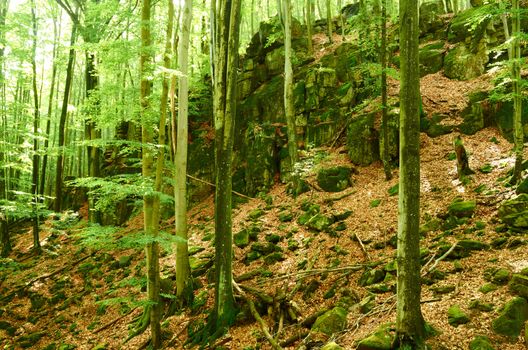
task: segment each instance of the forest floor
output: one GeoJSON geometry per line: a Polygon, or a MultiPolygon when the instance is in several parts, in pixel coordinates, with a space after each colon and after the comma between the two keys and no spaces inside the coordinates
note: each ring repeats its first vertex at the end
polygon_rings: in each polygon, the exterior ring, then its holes
{"type": "MultiPolygon", "coordinates": [[[[342,148],[322,149],[304,153],[304,159],[314,160],[306,179],[313,185],[311,190],[295,199],[287,195],[285,185],[275,185],[267,196],[238,204],[233,212],[233,233],[258,226],[258,242],[277,239],[282,254],[279,262],[265,262],[262,258],[249,262],[247,256],[253,249],[251,244],[243,248],[235,247],[233,271],[240,284],[258,289],[270,296],[288,295],[299,320],[293,323],[284,317],[284,326],[279,328],[280,312],[262,316],[273,330],[281,329],[280,340],[309,331],[298,324],[318,311],[332,308],[344,295],[358,302],[373,295],[370,311],[364,312],[358,307],[350,307],[345,329],[333,336],[333,340],[346,349],[354,349],[359,341],[373,332],[382,324],[395,321],[394,272],[384,275],[388,291],[378,290],[373,294],[368,286],[360,286],[359,281],[367,267],[383,266],[394,260],[393,238],[396,234],[398,197],[388,191],[398,183],[398,171],[393,170],[394,178],[386,182],[381,164],[355,168],[352,187],[340,193],[329,193],[318,190],[315,175],[320,168],[352,164],[342,148]],[[342,231],[319,232],[297,222],[306,205],[319,205],[322,214],[330,216],[351,212],[342,222],[342,231]],[[291,221],[282,222],[280,218],[283,213],[291,213],[291,221]]],[[[129,333],[129,324],[141,314],[145,271],[144,254],[141,248],[117,248],[115,243],[141,233],[143,221],[141,213],[129,221],[126,227],[87,229],[85,208],[79,213],[67,213],[59,220],[46,220],[42,234],[43,254],[35,257],[31,251],[31,228],[26,228],[13,236],[15,254],[0,262],[0,344],[3,348],[68,349],[136,349],[147,348],[149,330],[123,344],[129,333]]],[[[512,145],[494,128],[487,128],[474,135],[462,135],[474,173],[465,184],[457,179],[456,162],[453,158],[453,134],[432,138],[421,134],[421,219],[424,224],[445,215],[448,207],[455,199],[474,200],[477,204],[475,214],[464,223],[448,230],[431,229],[421,241],[425,261],[431,266],[441,255],[439,243],[450,246],[463,239],[477,240],[488,244],[503,236],[509,241],[500,249],[477,250],[460,260],[439,260],[434,274],[422,288],[422,310],[424,318],[440,333],[427,341],[433,350],[468,349],[469,342],[477,335],[487,335],[498,350],[526,350],[526,334],[514,340],[499,337],[491,330],[491,321],[497,317],[500,307],[513,296],[505,284],[486,294],[480,290],[490,269],[505,268],[513,274],[528,266],[528,248],[525,235],[508,237],[500,228],[496,210],[502,201],[514,196],[514,190],[507,185],[507,173],[513,165],[512,145]],[[456,303],[469,315],[470,321],[457,327],[448,324],[447,310],[456,303]],[[469,308],[470,302],[476,300],[493,305],[489,313],[469,308]],[[438,293],[439,287],[448,287],[446,293],[438,293]]],[[[203,323],[212,307],[214,292],[207,272],[214,251],[211,238],[214,231],[213,197],[210,197],[189,210],[189,239],[195,271],[203,269],[192,310],[165,319],[162,326],[166,337],[166,349],[181,349],[188,337],[188,326],[203,323]]],[[[439,75],[424,77],[422,88],[425,111],[442,109],[454,119],[467,93],[466,82],[441,82],[439,75]]],[[[220,341],[223,347],[229,349],[271,349],[257,323],[248,316],[236,323],[220,341]]],[[[168,281],[174,277],[174,254],[163,252],[161,274],[168,281]]],[[[172,219],[163,223],[162,227],[170,233],[172,229],[172,219]]],[[[302,337],[286,349],[295,349],[307,338],[302,337]]]]}

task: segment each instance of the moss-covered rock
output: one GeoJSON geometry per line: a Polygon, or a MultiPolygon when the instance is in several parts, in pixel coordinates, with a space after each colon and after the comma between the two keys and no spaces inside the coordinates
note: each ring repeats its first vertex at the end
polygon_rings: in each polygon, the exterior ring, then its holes
{"type": "Polygon", "coordinates": [[[333,222],[333,218],[319,213],[311,217],[306,223],[308,227],[317,231],[326,231],[330,226],[333,222]]]}
{"type": "Polygon", "coordinates": [[[345,349],[333,341],[331,341],[319,349],[322,350],[343,350],[345,349]]]}
{"type": "Polygon", "coordinates": [[[274,252],[264,257],[264,262],[269,265],[276,263],[274,262],[284,261],[285,259],[283,253],[279,252],[274,252]]]}
{"type": "Polygon", "coordinates": [[[357,350],[389,350],[393,348],[391,346],[394,339],[394,334],[390,330],[390,325],[385,324],[381,326],[372,334],[366,338],[360,341],[357,347],[357,350]]]}
{"type": "Polygon", "coordinates": [[[479,291],[485,294],[492,292],[498,289],[498,286],[492,283],[487,283],[485,284],[479,288],[479,291]]]}
{"type": "Polygon", "coordinates": [[[474,201],[456,201],[449,205],[448,209],[448,213],[451,215],[459,218],[470,217],[474,214],[476,206],[476,202],[474,201]]]}
{"type": "Polygon", "coordinates": [[[448,40],[453,43],[460,42],[469,42],[474,47],[483,39],[487,28],[493,18],[492,13],[495,13],[497,9],[497,4],[493,3],[488,5],[468,9],[459,13],[452,19],[448,33],[448,40]]]}
{"type": "Polygon", "coordinates": [[[448,311],[448,323],[452,326],[456,327],[459,325],[467,323],[470,321],[469,317],[461,310],[460,306],[455,304],[456,305],[451,306],[448,311]]]}
{"type": "Polygon", "coordinates": [[[464,44],[460,43],[459,45],[448,52],[444,59],[444,72],[445,76],[451,79],[462,80],[467,80],[475,78],[483,74],[485,70],[485,66],[489,60],[485,44],[481,42],[475,52],[470,51],[464,44]]]}
{"type": "Polygon", "coordinates": [[[249,232],[246,228],[234,234],[233,237],[234,244],[238,247],[243,248],[249,245],[249,232]]]}
{"type": "Polygon", "coordinates": [[[489,338],[485,336],[482,336],[478,335],[471,341],[469,346],[469,350],[495,350],[489,338]]]}
{"type": "Polygon", "coordinates": [[[364,272],[361,276],[358,282],[359,286],[368,286],[383,281],[386,273],[384,270],[378,269],[369,269],[364,272]]]}
{"type": "Polygon", "coordinates": [[[335,307],[322,315],[317,318],[311,329],[312,331],[319,332],[323,333],[330,336],[335,333],[343,331],[345,329],[347,321],[347,312],[344,308],[340,307],[335,307]]]}
{"type": "Polygon", "coordinates": [[[374,128],[375,114],[374,113],[359,116],[349,124],[347,131],[347,147],[349,156],[352,162],[355,164],[366,166],[379,159],[379,136],[378,131],[374,128]]]}
{"type": "Polygon", "coordinates": [[[428,34],[432,34],[442,29],[444,24],[440,15],[445,14],[444,7],[441,1],[426,1],[421,4],[419,10],[420,15],[419,20],[420,36],[425,36],[428,34]]]}
{"type": "Polygon", "coordinates": [[[493,274],[490,279],[491,281],[492,282],[498,285],[503,285],[507,284],[510,278],[510,272],[508,269],[502,268],[498,268],[493,274]]]}
{"type": "Polygon", "coordinates": [[[488,249],[490,248],[489,244],[481,242],[482,241],[472,240],[460,240],[457,245],[457,247],[459,247],[467,251],[476,251],[488,249]]]}
{"type": "Polygon", "coordinates": [[[277,171],[276,152],[276,128],[269,123],[264,123],[260,124],[250,123],[247,128],[245,135],[246,145],[246,162],[244,175],[245,191],[250,195],[254,195],[259,192],[265,192],[274,184],[274,176],[277,171]]]}
{"type": "Polygon", "coordinates": [[[324,190],[328,192],[338,192],[342,191],[351,185],[351,180],[352,168],[344,166],[336,166],[338,167],[326,168],[320,169],[317,176],[318,185],[324,190]]]}
{"type": "Polygon", "coordinates": [[[46,335],[46,332],[36,332],[29,334],[20,336],[17,340],[17,345],[18,345],[23,348],[30,348],[34,346],[40,339],[46,335]]]}
{"type": "Polygon", "coordinates": [[[289,210],[284,210],[278,214],[279,221],[284,222],[288,222],[292,221],[293,217],[293,213],[289,210]]]}
{"type": "Polygon", "coordinates": [[[520,274],[513,274],[513,275],[509,284],[509,287],[511,291],[526,299],[528,299],[528,276],[520,274]]]}
{"type": "Polygon", "coordinates": [[[519,336],[524,326],[524,324],[528,318],[528,303],[525,298],[515,297],[507,302],[499,315],[492,323],[492,327],[495,333],[515,338],[519,336]]]}
{"type": "Polygon", "coordinates": [[[444,42],[436,42],[438,43],[429,44],[421,48],[419,52],[420,74],[422,77],[426,75],[435,73],[439,71],[443,68],[444,54],[445,56],[444,42]]]}
{"type": "Polygon", "coordinates": [[[262,209],[258,208],[253,210],[248,213],[248,218],[253,221],[256,220],[261,217],[265,214],[265,211],[262,209]]]}
{"type": "MultiPolygon", "coordinates": [[[[514,130],[512,114],[513,115],[513,101],[500,101],[502,102],[493,103],[490,108],[490,117],[497,126],[503,137],[505,137],[509,142],[513,142],[513,136],[514,130]]],[[[521,113],[524,132],[524,137],[525,143],[528,139],[528,103],[523,103],[522,106],[522,113],[521,113]]]]}
{"type": "Polygon", "coordinates": [[[513,199],[509,200],[502,203],[498,211],[498,215],[501,220],[506,224],[513,227],[518,228],[528,228],[528,194],[522,194],[513,199]]]}
{"type": "Polygon", "coordinates": [[[473,309],[485,312],[490,312],[494,310],[494,308],[493,304],[481,301],[482,300],[476,299],[472,301],[471,301],[468,307],[470,308],[468,309],[473,309]]]}

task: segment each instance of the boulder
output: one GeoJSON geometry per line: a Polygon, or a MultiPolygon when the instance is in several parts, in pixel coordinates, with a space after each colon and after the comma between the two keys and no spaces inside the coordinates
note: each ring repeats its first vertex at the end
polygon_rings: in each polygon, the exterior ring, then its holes
{"type": "Polygon", "coordinates": [[[442,29],[444,24],[440,15],[445,13],[445,9],[441,0],[435,0],[433,1],[428,1],[424,2],[420,5],[419,12],[420,13],[419,20],[420,36],[425,36],[428,34],[432,34],[442,29]]]}
{"type": "Polygon", "coordinates": [[[354,164],[365,166],[379,159],[379,135],[374,126],[375,122],[375,113],[362,115],[355,118],[349,125],[347,131],[347,145],[349,157],[354,164]]]}
{"type": "Polygon", "coordinates": [[[528,303],[525,298],[515,297],[507,302],[499,315],[492,323],[492,327],[495,333],[515,338],[519,336],[524,327],[524,324],[528,318],[528,303]]]}
{"type": "Polygon", "coordinates": [[[388,350],[392,349],[391,345],[394,339],[394,335],[390,331],[390,325],[382,325],[371,335],[364,339],[360,341],[356,349],[359,350],[388,350]]]}
{"type": "Polygon", "coordinates": [[[328,229],[333,222],[332,218],[324,215],[322,214],[316,214],[309,219],[306,224],[308,227],[317,231],[324,231],[328,229]]]}
{"type": "Polygon", "coordinates": [[[470,350],[495,350],[489,338],[485,336],[482,336],[478,335],[470,342],[469,349],[470,350]]]}
{"type": "Polygon", "coordinates": [[[475,78],[483,74],[485,70],[485,67],[489,60],[485,43],[480,43],[475,52],[470,51],[465,44],[461,43],[460,44],[448,52],[444,59],[444,75],[450,79],[463,80],[467,80],[475,78]]]}
{"type": "Polygon", "coordinates": [[[372,269],[365,271],[361,276],[358,282],[359,286],[367,286],[378,283],[384,280],[385,274],[387,273],[383,270],[379,269],[372,269]]]}
{"type": "Polygon", "coordinates": [[[513,275],[509,284],[509,287],[511,291],[526,299],[528,299],[528,276],[520,274],[513,274],[513,275]]]}
{"type": "Polygon", "coordinates": [[[233,235],[233,240],[235,245],[240,248],[243,248],[249,245],[249,233],[247,229],[244,229],[233,235]]]}
{"type": "Polygon", "coordinates": [[[345,349],[333,341],[331,341],[319,349],[322,350],[343,350],[345,349]]]}
{"type": "Polygon", "coordinates": [[[448,32],[448,39],[450,43],[465,42],[470,42],[472,50],[483,38],[489,25],[492,24],[493,16],[492,14],[497,11],[497,4],[493,3],[481,7],[471,8],[457,14],[451,21],[448,32]]]}
{"type": "Polygon", "coordinates": [[[449,205],[448,210],[449,215],[454,216],[458,218],[462,218],[469,217],[473,216],[476,206],[476,202],[474,201],[454,201],[453,203],[449,205]]]}
{"type": "Polygon", "coordinates": [[[317,175],[317,181],[319,186],[324,190],[328,192],[338,192],[342,191],[351,185],[351,180],[352,168],[344,166],[338,166],[336,167],[328,168],[324,168],[319,171],[317,175]]]}
{"type": "Polygon", "coordinates": [[[340,307],[335,307],[317,318],[311,329],[312,331],[319,332],[323,333],[329,336],[335,333],[341,332],[345,329],[347,321],[347,312],[344,308],[340,307]]]}
{"type": "Polygon", "coordinates": [[[458,325],[464,324],[469,322],[470,320],[468,316],[461,310],[460,306],[455,304],[455,305],[451,306],[448,311],[448,322],[451,326],[458,327],[458,325]]]}
{"type": "Polygon", "coordinates": [[[443,42],[437,42],[432,44],[427,45],[421,48],[419,52],[420,76],[422,77],[426,75],[435,73],[439,71],[443,68],[443,64],[445,51],[443,42]]]}
{"type": "Polygon", "coordinates": [[[528,194],[519,194],[516,198],[503,202],[499,208],[498,213],[499,218],[506,224],[512,227],[519,228],[528,228],[528,194]]]}

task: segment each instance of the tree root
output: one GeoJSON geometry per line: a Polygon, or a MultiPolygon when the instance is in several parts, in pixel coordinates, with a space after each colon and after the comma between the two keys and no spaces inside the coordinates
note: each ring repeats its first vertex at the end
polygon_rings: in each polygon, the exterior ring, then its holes
{"type": "Polygon", "coordinates": [[[144,307],[144,312],[133,320],[134,326],[127,339],[122,343],[125,344],[132,339],[137,336],[143,333],[148,327],[150,323],[151,304],[144,307]]]}

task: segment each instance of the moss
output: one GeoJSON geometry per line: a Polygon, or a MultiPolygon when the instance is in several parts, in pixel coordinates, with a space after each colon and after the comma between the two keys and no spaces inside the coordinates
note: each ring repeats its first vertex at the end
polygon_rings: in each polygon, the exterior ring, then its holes
{"type": "Polygon", "coordinates": [[[489,293],[498,289],[498,288],[495,284],[491,283],[487,283],[485,284],[479,288],[479,291],[485,294],[489,293]]]}
{"type": "Polygon", "coordinates": [[[460,218],[469,217],[471,217],[474,213],[476,206],[476,202],[474,201],[455,201],[448,207],[448,211],[450,215],[460,218]]]}
{"type": "Polygon", "coordinates": [[[342,191],[351,185],[350,176],[351,178],[352,170],[350,167],[341,166],[337,166],[339,167],[325,168],[322,169],[318,172],[317,177],[318,185],[324,190],[328,192],[338,192],[342,191]]]}
{"type": "Polygon", "coordinates": [[[436,73],[442,69],[443,65],[445,51],[443,48],[443,42],[440,48],[438,42],[433,44],[427,45],[420,49],[419,53],[420,71],[420,76],[424,76],[428,74],[436,73]]]}
{"type": "Polygon", "coordinates": [[[366,114],[358,117],[349,124],[347,131],[347,144],[348,152],[352,162],[356,164],[366,166],[379,159],[379,148],[378,131],[374,128],[375,114],[366,114]]]}
{"type": "Polygon", "coordinates": [[[488,55],[486,49],[485,44],[481,44],[475,53],[469,51],[465,45],[461,43],[456,47],[448,52],[444,59],[444,72],[445,76],[451,79],[462,80],[467,80],[475,78],[481,75],[485,70],[485,66],[488,61],[488,55]]]}
{"type": "Polygon", "coordinates": [[[494,310],[494,308],[493,304],[485,302],[483,302],[478,299],[471,301],[469,305],[469,309],[474,309],[485,312],[490,312],[494,310]]]}
{"type": "Polygon", "coordinates": [[[243,248],[249,245],[249,233],[247,229],[244,229],[234,234],[233,237],[234,244],[238,247],[243,248]]]}
{"type": "Polygon", "coordinates": [[[394,334],[390,332],[391,326],[390,324],[386,324],[381,326],[372,334],[366,338],[360,341],[357,347],[358,350],[389,350],[393,348],[391,346],[394,339],[394,334]]]}
{"type": "Polygon", "coordinates": [[[497,4],[491,4],[468,9],[457,14],[452,20],[449,29],[448,36],[448,40],[453,43],[459,42],[471,37],[472,42],[478,42],[483,38],[486,29],[492,19],[492,14],[497,12],[497,4]]]}
{"type": "Polygon", "coordinates": [[[520,274],[514,274],[510,282],[509,287],[511,291],[520,296],[528,299],[528,276],[520,274]]]}
{"type": "Polygon", "coordinates": [[[492,324],[493,331],[499,334],[515,338],[519,336],[526,320],[528,319],[528,303],[525,298],[515,297],[506,303],[498,318],[495,319],[492,324]]]}
{"type": "Polygon", "coordinates": [[[344,308],[340,307],[335,307],[322,315],[318,317],[312,327],[312,331],[320,332],[330,336],[335,333],[340,332],[344,330],[346,326],[347,312],[344,308]]]}
{"type": "Polygon", "coordinates": [[[451,306],[448,311],[448,323],[452,326],[456,327],[459,325],[467,323],[470,321],[469,317],[461,310],[460,306],[455,304],[456,305],[451,306]]]}
{"type": "Polygon", "coordinates": [[[480,336],[478,335],[471,341],[469,346],[469,350],[495,350],[495,348],[493,347],[489,338],[485,336],[480,336]]]}

